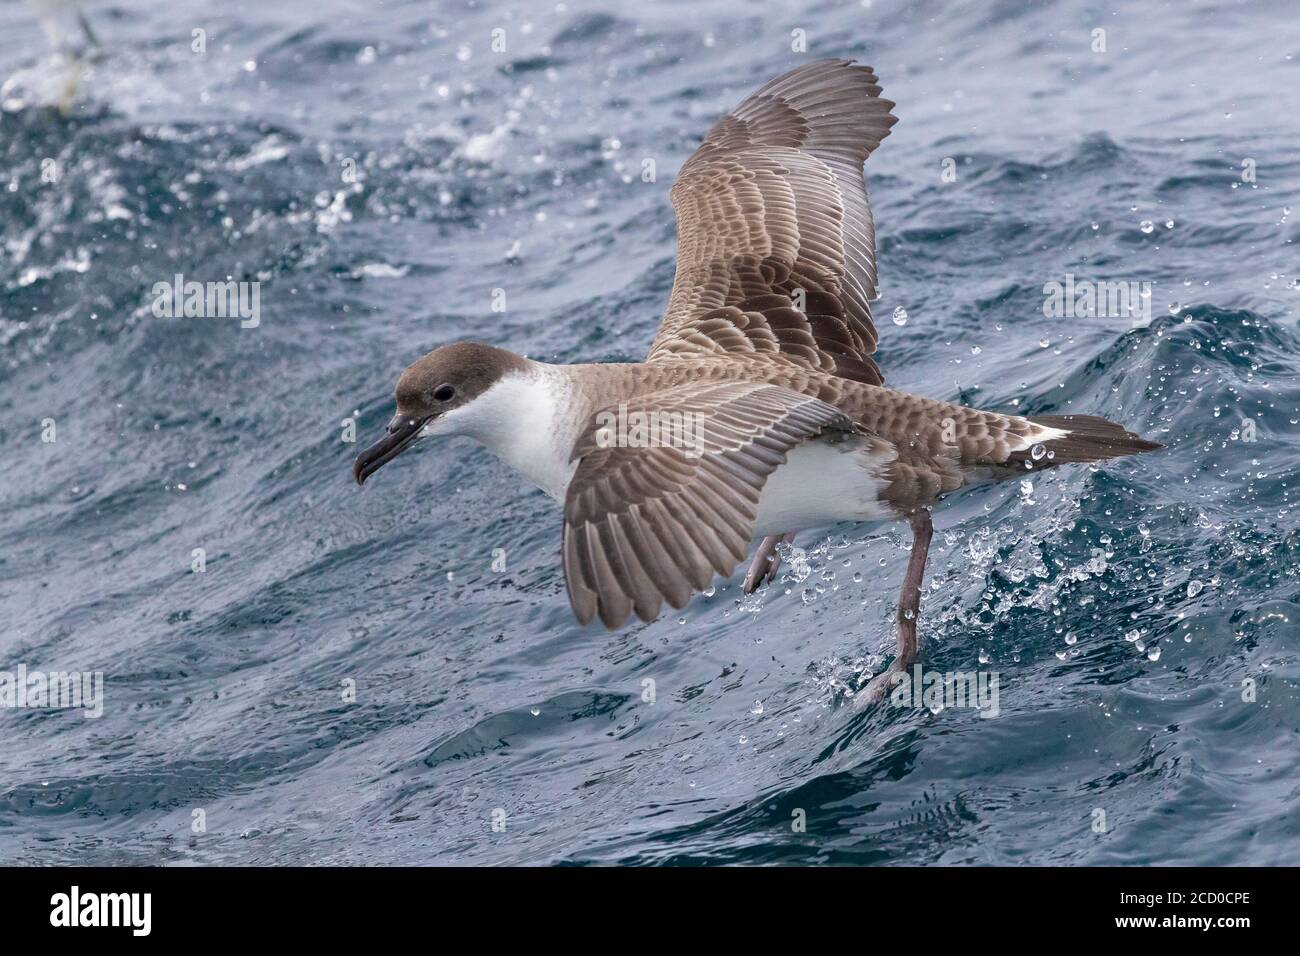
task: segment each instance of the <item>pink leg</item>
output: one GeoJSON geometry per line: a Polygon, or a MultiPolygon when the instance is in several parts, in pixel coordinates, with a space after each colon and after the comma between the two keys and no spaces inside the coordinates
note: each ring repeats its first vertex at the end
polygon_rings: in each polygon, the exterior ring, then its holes
{"type": "Polygon", "coordinates": [[[793,542],[794,532],[781,535],[770,535],[765,537],[759,545],[744,582],[743,589],[744,594],[751,594],[765,580],[769,582],[773,580],[780,565],[781,558],[777,548],[778,544],[793,542]],[[767,562],[770,557],[770,566],[767,562]]]}
{"type": "Polygon", "coordinates": [[[889,668],[874,677],[855,699],[855,707],[862,707],[876,702],[885,697],[896,684],[898,676],[908,671],[917,659],[918,646],[917,633],[917,620],[919,616],[921,587],[933,530],[931,517],[928,511],[918,510],[911,518],[913,541],[910,558],[901,591],[897,616],[897,646],[895,659],[889,668]]]}

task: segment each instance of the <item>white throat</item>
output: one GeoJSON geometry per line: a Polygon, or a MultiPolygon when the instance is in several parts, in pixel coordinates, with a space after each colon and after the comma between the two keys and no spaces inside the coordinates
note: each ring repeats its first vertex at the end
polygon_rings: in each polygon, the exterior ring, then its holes
{"type": "Polygon", "coordinates": [[[573,389],[565,376],[552,367],[536,362],[529,370],[509,373],[475,399],[427,425],[422,435],[466,435],[477,439],[499,458],[554,499],[562,501],[576,465],[568,460],[580,426],[573,404],[573,389]]]}

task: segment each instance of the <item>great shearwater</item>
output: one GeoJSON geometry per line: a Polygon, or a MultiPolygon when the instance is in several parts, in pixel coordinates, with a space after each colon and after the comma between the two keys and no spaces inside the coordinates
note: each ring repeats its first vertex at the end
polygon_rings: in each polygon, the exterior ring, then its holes
{"type": "Polygon", "coordinates": [[[779,544],[798,530],[851,521],[908,520],[914,538],[897,610],[896,659],[859,693],[858,704],[879,699],[917,657],[916,627],[935,502],[968,483],[1064,464],[1108,459],[1163,447],[1103,418],[1083,415],[1014,416],[984,411],[887,389],[873,356],[878,342],[869,307],[876,293],[875,235],[862,166],[896,121],[871,68],[841,59],[800,66],[764,85],[716,123],[681,170],[670,193],[678,224],[677,271],[665,315],[644,362],[553,366],[475,341],[442,345],[406,368],[395,387],[396,411],[383,438],[356,457],[353,473],[358,485],[422,436],[471,435],[564,506],[562,558],[571,608],[584,625],[597,615],[608,629],[618,628],[633,611],[645,622],[657,618],[664,600],[676,609],[744,561],[753,538],[763,536],[744,584],[747,592],[775,573],[779,544]]]}

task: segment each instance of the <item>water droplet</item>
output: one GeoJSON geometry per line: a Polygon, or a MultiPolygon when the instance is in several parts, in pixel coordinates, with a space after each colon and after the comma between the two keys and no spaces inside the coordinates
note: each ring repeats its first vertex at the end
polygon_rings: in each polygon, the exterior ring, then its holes
{"type": "Polygon", "coordinates": [[[1151,234],[1154,230],[1154,223],[1150,220],[1142,220],[1140,224],[1140,230],[1145,234],[1151,234]]]}
{"type": "Polygon", "coordinates": [[[762,700],[756,700],[751,710],[751,714],[756,715],[761,715],[764,711],[764,706],[762,700]]]}
{"type": "Polygon", "coordinates": [[[987,664],[990,662],[991,658],[987,651],[982,648],[978,652],[978,660],[980,664],[987,664]]]}
{"type": "Polygon", "coordinates": [[[1203,590],[1204,585],[1199,579],[1193,579],[1188,581],[1187,586],[1187,594],[1188,598],[1194,598],[1203,590]]]}
{"type": "Polygon", "coordinates": [[[1042,459],[1046,454],[1046,447],[1042,444],[1035,444],[1031,449],[1031,456],[1033,460],[1037,461],[1042,459]]]}
{"type": "Polygon", "coordinates": [[[1149,648],[1147,652],[1147,658],[1153,662],[1158,661],[1161,655],[1161,648],[1157,645],[1149,648]]]}
{"type": "Polygon", "coordinates": [[[1175,222],[1172,218],[1165,221],[1165,228],[1170,229],[1174,228],[1175,222]]]}
{"type": "Polygon", "coordinates": [[[1134,629],[1125,633],[1124,638],[1127,642],[1134,643],[1140,640],[1141,634],[1140,629],[1134,629]]]}
{"type": "Polygon", "coordinates": [[[1077,643],[1078,639],[1077,635],[1072,632],[1066,634],[1065,639],[1066,645],[1073,645],[1077,643]]]}
{"type": "Polygon", "coordinates": [[[982,349],[979,345],[975,345],[971,347],[971,355],[978,355],[982,353],[982,349]]]}
{"type": "Polygon", "coordinates": [[[1171,315],[1177,315],[1181,313],[1182,309],[1181,303],[1175,302],[1168,305],[1168,310],[1171,315]]]}
{"type": "Polygon", "coordinates": [[[902,306],[898,306],[893,311],[892,317],[895,325],[900,326],[906,326],[909,317],[907,312],[902,306]]]}
{"type": "Polygon", "coordinates": [[[716,586],[712,585],[705,589],[702,593],[705,597],[713,597],[716,593],[716,586]]]}
{"type": "Polygon", "coordinates": [[[541,712],[539,707],[533,706],[530,710],[531,716],[539,716],[541,712]]]}

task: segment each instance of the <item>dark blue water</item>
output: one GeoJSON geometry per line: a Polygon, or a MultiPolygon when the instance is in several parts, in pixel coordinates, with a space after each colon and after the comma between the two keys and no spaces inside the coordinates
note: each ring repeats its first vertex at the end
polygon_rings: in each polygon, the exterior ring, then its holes
{"type": "Polygon", "coordinates": [[[1300,514],[1300,247],[1300,22],[1292,2],[816,3],[499,4],[211,3],[177,0],[91,6],[104,49],[66,119],[47,106],[51,55],[24,4],[0,11],[0,482],[0,667],[104,672],[103,717],[32,708],[0,711],[0,861],[23,863],[1300,863],[1300,514]],[[562,587],[559,509],[466,439],[424,444],[358,491],[342,423],[355,415],[364,443],[383,427],[398,371],[435,344],[473,337],[553,361],[634,360],[644,355],[673,280],[674,230],[666,189],[710,122],[752,88],[809,57],[854,56],[875,66],[901,120],[867,167],[880,241],[881,364],[891,386],[1007,412],[1099,412],[1168,444],[1166,452],[970,491],[939,512],[922,619],[924,661],[938,670],[996,670],[1001,715],[902,707],[856,714],[845,699],[888,650],[907,544],[897,527],[844,526],[801,534],[807,557],[761,598],[742,601],[736,579],[655,622],[612,634],[575,625],[562,587]],[[173,277],[261,282],[261,322],[153,316],[151,287],[173,277]],[[1149,320],[1043,317],[1043,285],[1066,277],[1150,283],[1149,320]],[[206,29],[207,54],[191,52],[193,27],[206,29]],[[791,52],[792,30],[805,31],[808,54],[791,52]]]}

